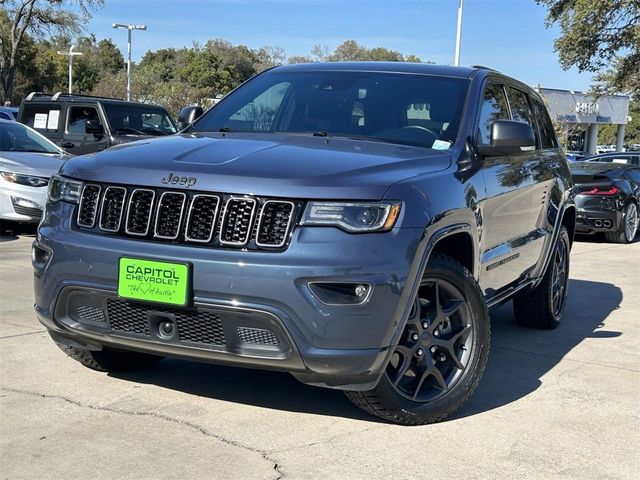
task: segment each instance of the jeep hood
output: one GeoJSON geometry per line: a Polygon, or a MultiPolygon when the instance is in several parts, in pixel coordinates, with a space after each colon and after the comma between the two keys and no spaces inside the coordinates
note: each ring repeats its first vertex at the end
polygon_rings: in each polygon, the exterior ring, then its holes
{"type": "Polygon", "coordinates": [[[212,134],[183,134],[120,145],[92,155],[76,157],[65,164],[62,173],[72,178],[100,182],[184,189],[191,183],[190,190],[246,194],[279,197],[329,199],[381,199],[389,186],[399,181],[415,176],[443,170],[450,166],[451,154],[424,148],[359,140],[305,135],[271,134],[216,133],[212,134]],[[174,184],[162,182],[174,177],[190,179],[186,182],[174,184]]]}

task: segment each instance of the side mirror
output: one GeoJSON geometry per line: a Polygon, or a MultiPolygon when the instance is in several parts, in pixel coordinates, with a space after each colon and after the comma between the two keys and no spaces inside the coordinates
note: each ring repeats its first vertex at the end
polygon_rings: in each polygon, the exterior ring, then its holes
{"type": "Polygon", "coordinates": [[[204,112],[203,108],[199,106],[190,106],[182,108],[179,114],[178,121],[178,130],[180,131],[186,128],[193,123],[196,119],[200,117],[204,112]]]}
{"type": "Polygon", "coordinates": [[[491,145],[479,145],[477,149],[479,154],[485,157],[504,156],[514,155],[535,150],[536,146],[535,137],[532,127],[525,123],[506,120],[498,120],[493,123],[491,130],[491,145]]]}
{"type": "Polygon", "coordinates": [[[100,122],[99,120],[87,120],[85,124],[85,133],[94,135],[99,136],[104,134],[104,128],[100,122]]]}

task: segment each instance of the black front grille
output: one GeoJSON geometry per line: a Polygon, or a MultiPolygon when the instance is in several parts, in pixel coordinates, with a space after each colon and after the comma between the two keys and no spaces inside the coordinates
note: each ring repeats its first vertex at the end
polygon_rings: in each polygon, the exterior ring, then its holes
{"type": "Polygon", "coordinates": [[[241,341],[245,343],[257,345],[270,345],[272,346],[279,345],[279,341],[276,335],[272,331],[258,328],[238,327],[236,332],[241,341]]]}
{"type": "Polygon", "coordinates": [[[258,246],[267,246],[278,247],[286,243],[286,236],[289,230],[294,204],[286,201],[266,201],[262,209],[258,228],[257,239],[258,246]]]}
{"type": "Polygon", "coordinates": [[[200,194],[193,197],[188,217],[185,238],[188,240],[199,242],[208,242],[212,240],[220,200],[218,196],[200,194]]]}
{"type": "Polygon", "coordinates": [[[79,207],[79,210],[77,220],[78,225],[91,228],[95,225],[96,217],[99,205],[101,187],[99,185],[89,184],[84,187],[79,207]]]}
{"type": "Polygon", "coordinates": [[[231,198],[226,205],[220,233],[220,242],[229,245],[245,245],[248,241],[251,233],[256,205],[256,201],[249,198],[231,198]]]}
{"type": "Polygon", "coordinates": [[[225,339],[222,324],[218,315],[212,312],[198,311],[200,312],[177,312],[175,316],[179,339],[183,342],[200,343],[212,345],[225,345],[225,339]]]}
{"type": "Polygon", "coordinates": [[[176,239],[180,232],[181,221],[186,199],[186,194],[178,192],[164,192],[160,198],[157,213],[155,229],[155,235],[160,238],[169,239],[176,239]]]}
{"type": "Polygon", "coordinates": [[[121,187],[108,187],[105,191],[102,202],[100,221],[100,228],[106,231],[117,232],[120,228],[124,205],[124,200],[127,192],[125,188],[121,187]]]}
{"type": "Polygon", "coordinates": [[[133,235],[145,235],[148,233],[151,220],[152,209],[155,191],[146,189],[137,189],[132,192],[127,211],[126,228],[126,232],[133,235]]]}
{"type": "Polygon", "coordinates": [[[276,250],[285,248],[298,213],[302,207],[301,201],[289,201],[228,194],[211,194],[199,192],[88,184],[83,190],[76,220],[78,227],[96,233],[103,232],[147,239],[187,243],[194,245],[276,250]]]}

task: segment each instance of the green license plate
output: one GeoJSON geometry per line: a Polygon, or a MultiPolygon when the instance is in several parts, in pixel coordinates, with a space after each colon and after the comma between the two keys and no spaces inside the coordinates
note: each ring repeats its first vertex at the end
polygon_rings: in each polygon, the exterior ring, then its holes
{"type": "Polygon", "coordinates": [[[190,302],[188,297],[190,281],[189,265],[182,263],[164,262],[122,257],[119,261],[118,295],[125,298],[183,306],[190,302]]]}

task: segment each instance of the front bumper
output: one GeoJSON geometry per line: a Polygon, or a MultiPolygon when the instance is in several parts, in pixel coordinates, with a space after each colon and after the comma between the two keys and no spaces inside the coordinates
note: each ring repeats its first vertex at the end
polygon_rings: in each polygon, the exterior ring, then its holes
{"type": "Polygon", "coordinates": [[[38,223],[41,219],[43,210],[46,200],[47,187],[34,187],[7,182],[0,176],[0,219],[28,223],[38,223]]]}
{"type": "Polygon", "coordinates": [[[89,348],[114,347],[211,362],[288,371],[305,383],[347,389],[368,389],[375,385],[383,371],[392,341],[402,324],[407,297],[413,286],[418,251],[423,229],[399,228],[384,234],[351,235],[334,228],[296,228],[288,250],[281,252],[258,252],[160,243],[75,231],[69,224],[74,206],[60,203],[49,210],[40,226],[36,245],[51,253],[45,262],[35,264],[35,298],[38,317],[58,341],[75,342],[89,348]],[[186,309],[167,309],[157,305],[125,302],[128,308],[144,308],[140,322],[147,323],[150,330],[141,332],[114,330],[107,305],[107,301],[117,302],[118,259],[124,255],[168,261],[189,261],[192,265],[193,305],[186,309]],[[189,325],[202,316],[217,315],[225,341],[206,345],[197,342],[166,340],[155,334],[155,322],[163,318],[176,319],[176,315],[189,325]],[[307,284],[320,281],[366,283],[374,286],[369,299],[362,305],[339,306],[322,304],[311,292],[307,284]],[[77,304],[101,309],[105,318],[104,324],[93,322],[91,313],[84,318],[77,314],[77,304]],[[245,334],[262,339],[262,343],[244,342],[238,329],[255,329],[245,334]]]}

